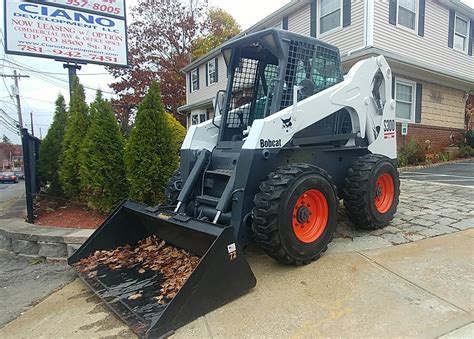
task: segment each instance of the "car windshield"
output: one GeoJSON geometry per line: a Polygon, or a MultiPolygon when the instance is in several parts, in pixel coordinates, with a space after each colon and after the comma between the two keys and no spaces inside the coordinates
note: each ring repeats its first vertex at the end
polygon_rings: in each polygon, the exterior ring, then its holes
{"type": "Polygon", "coordinates": [[[14,173],[12,172],[4,172],[0,173],[0,175],[8,176],[9,175],[14,175],[14,173]]]}

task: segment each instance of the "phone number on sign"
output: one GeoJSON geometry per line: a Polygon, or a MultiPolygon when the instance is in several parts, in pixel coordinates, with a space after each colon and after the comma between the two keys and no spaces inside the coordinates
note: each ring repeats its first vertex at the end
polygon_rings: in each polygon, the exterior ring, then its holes
{"type": "Polygon", "coordinates": [[[70,51],[58,49],[46,49],[42,47],[22,45],[20,43],[18,46],[23,52],[46,53],[51,54],[55,54],[59,56],[65,56],[71,58],[78,58],[85,59],[83,58],[89,59],[95,61],[115,63],[118,62],[117,57],[111,56],[105,56],[92,53],[84,53],[77,51],[70,51]]]}
{"type": "Polygon", "coordinates": [[[116,1],[114,0],[105,0],[101,1],[107,4],[103,4],[95,2],[92,2],[92,3],[87,0],[66,0],[65,4],[76,7],[92,9],[92,10],[104,13],[106,13],[118,15],[123,14],[121,8],[110,5],[107,3],[112,3],[116,1]]]}

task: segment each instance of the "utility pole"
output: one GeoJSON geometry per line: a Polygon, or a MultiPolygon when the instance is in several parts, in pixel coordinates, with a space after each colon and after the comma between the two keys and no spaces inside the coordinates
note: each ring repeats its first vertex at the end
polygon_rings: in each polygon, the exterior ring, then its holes
{"type": "Polygon", "coordinates": [[[13,75],[0,74],[1,77],[6,77],[13,78],[15,84],[14,91],[13,95],[16,97],[16,101],[18,117],[19,125],[19,129],[23,128],[23,123],[21,109],[20,97],[19,90],[18,79],[21,78],[29,78],[29,76],[27,75],[23,75],[17,74],[17,70],[13,70],[13,75]]]}
{"type": "Polygon", "coordinates": [[[34,136],[34,130],[33,117],[33,113],[31,110],[30,114],[31,130],[31,135],[34,136]]]}

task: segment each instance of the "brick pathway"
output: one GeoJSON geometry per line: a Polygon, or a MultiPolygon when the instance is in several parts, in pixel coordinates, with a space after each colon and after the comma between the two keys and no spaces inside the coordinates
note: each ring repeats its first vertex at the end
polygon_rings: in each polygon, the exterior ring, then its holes
{"type": "Polygon", "coordinates": [[[466,187],[433,184],[408,180],[401,180],[401,187],[400,202],[394,220],[385,228],[373,231],[355,230],[346,216],[342,207],[334,241],[330,248],[340,248],[345,246],[345,250],[360,250],[401,244],[450,233],[474,227],[474,209],[472,205],[474,198],[474,189],[466,187]]]}

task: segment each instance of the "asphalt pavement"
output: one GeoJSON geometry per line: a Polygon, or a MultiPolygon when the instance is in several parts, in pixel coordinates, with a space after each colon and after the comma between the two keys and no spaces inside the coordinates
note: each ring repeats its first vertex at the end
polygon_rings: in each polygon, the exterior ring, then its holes
{"type": "Polygon", "coordinates": [[[403,179],[446,185],[455,186],[474,187],[474,159],[470,159],[459,162],[446,164],[434,167],[414,170],[401,173],[400,177],[403,179]]]}
{"type": "Polygon", "coordinates": [[[0,183],[0,218],[4,219],[7,218],[20,218],[24,217],[24,212],[26,207],[25,194],[25,183],[22,179],[18,184],[8,183],[0,183]]]}
{"type": "Polygon", "coordinates": [[[65,263],[47,263],[37,259],[32,259],[22,258],[8,253],[4,251],[0,251],[0,327],[10,321],[22,314],[31,306],[37,303],[55,291],[73,280],[75,276],[65,263]]]}

